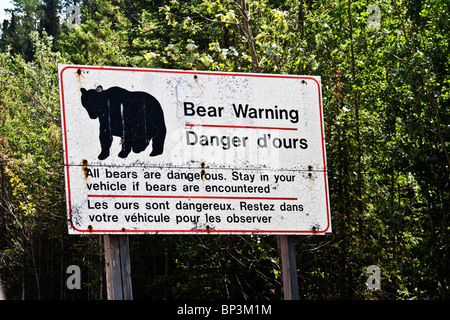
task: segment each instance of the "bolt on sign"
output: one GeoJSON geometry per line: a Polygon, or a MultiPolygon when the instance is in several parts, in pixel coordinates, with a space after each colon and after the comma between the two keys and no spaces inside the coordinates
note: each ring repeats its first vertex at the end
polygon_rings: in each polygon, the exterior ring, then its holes
{"type": "Polygon", "coordinates": [[[332,232],[328,188],[320,77],[149,69],[64,65],[59,65],[61,116],[63,132],[64,166],[69,233],[130,234],[321,234],[332,232]]]}

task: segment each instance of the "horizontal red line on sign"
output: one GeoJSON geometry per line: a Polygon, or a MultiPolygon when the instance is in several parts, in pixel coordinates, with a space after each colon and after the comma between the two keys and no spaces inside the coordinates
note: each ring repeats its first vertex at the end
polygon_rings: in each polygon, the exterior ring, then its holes
{"type": "Polygon", "coordinates": [[[296,131],[299,129],[295,128],[277,127],[252,126],[245,126],[225,125],[218,125],[198,124],[192,124],[188,123],[187,122],[186,127],[206,127],[225,128],[233,128],[252,129],[259,129],[278,130],[283,130],[296,131]]]}
{"type": "Polygon", "coordinates": [[[187,196],[165,195],[87,195],[87,197],[92,198],[107,198],[111,197],[122,198],[176,198],[199,199],[236,199],[257,200],[298,200],[297,198],[277,197],[248,197],[240,196],[242,197],[230,196],[187,196]]]}

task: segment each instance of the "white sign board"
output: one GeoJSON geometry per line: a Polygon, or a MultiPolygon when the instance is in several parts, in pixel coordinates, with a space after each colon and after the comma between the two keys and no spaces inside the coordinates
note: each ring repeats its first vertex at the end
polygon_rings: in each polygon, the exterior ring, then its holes
{"type": "Polygon", "coordinates": [[[320,77],[297,76],[105,67],[60,65],[59,70],[66,192],[69,227],[70,234],[100,233],[159,234],[320,234],[331,232],[331,222],[328,192],[320,77]]]}

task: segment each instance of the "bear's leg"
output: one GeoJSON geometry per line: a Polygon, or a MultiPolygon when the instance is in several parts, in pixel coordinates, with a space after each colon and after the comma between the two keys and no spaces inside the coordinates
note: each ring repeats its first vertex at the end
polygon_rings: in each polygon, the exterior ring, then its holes
{"type": "Polygon", "coordinates": [[[132,148],[133,152],[138,153],[139,153],[145,150],[149,143],[148,136],[146,129],[145,122],[145,118],[141,118],[134,121],[135,125],[132,129],[132,148]]]}
{"type": "Polygon", "coordinates": [[[117,155],[121,158],[126,158],[131,151],[131,143],[132,142],[128,141],[132,139],[126,139],[122,141],[122,149],[120,153],[117,155]]]}
{"type": "Polygon", "coordinates": [[[104,160],[108,157],[110,153],[110,149],[112,142],[112,137],[111,132],[108,126],[101,122],[100,125],[100,133],[99,137],[101,148],[101,152],[98,156],[99,161],[100,160],[104,160]]]}
{"type": "Polygon", "coordinates": [[[106,149],[106,147],[104,150],[102,146],[102,150],[101,152],[98,156],[99,161],[100,160],[103,160],[107,158],[108,157],[110,153],[109,148],[106,149]]]}
{"type": "Polygon", "coordinates": [[[167,128],[163,127],[158,129],[152,139],[152,151],[149,156],[156,156],[162,154],[164,149],[164,144],[166,133],[166,129],[167,128]]]}
{"type": "Polygon", "coordinates": [[[149,142],[147,139],[147,137],[136,137],[133,139],[132,148],[133,152],[138,153],[139,153],[145,150],[149,143],[149,142]]]}

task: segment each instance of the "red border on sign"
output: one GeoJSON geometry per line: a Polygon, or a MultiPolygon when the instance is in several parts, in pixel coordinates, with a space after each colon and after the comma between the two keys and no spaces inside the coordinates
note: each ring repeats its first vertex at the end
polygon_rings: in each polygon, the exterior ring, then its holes
{"type": "MultiPolygon", "coordinates": [[[[100,234],[159,234],[157,233],[166,234],[325,234],[331,227],[330,215],[325,146],[323,122],[323,110],[320,84],[314,77],[287,75],[259,74],[248,73],[217,72],[176,70],[164,69],[150,69],[115,67],[103,67],[75,65],[68,65],[61,69],[59,76],[60,81],[62,129],[66,133],[66,121],[63,76],[63,72],[69,69],[98,70],[142,72],[147,72],[177,74],[196,74],[241,77],[293,79],[313,80],[317,85],[318,89],[319,107],[322,147],[322,151],[325,193],[327,216],[327,226],[322,230],[216,230],[212,229],[206,230],[123,230],[82,230],[75,227],[72,222],[72,211],[70,181],[68,159],[68,148],[67,135],[64,133],[64,153],[67,187],[67,197],[69,212],[69,219],[72,229],[78,232],[91,234],[95,233],[100,234]]],[[[120,195],[112,196],[106,195],[88,195],[88,197],[152,197],[204,199],[250,199],[273,200],[296,200],[296,198],[281,198],[253,197],[187,196],[154,196],[120,195]]],[[[297,130],[297,128],[263,127],[232,126],[224,125],[209,125],[191,124],[187,123],[186,126],[221,127],[259,129],[288,130],[297,130]]]]}
{"type": "Polygon", "coordinates": [[[196,124],[186,123],[185,127],[194,127],[223,128],[233,128],[252,129],[257,129],[276,130],[281,130],[296,131],[299,129],[295,128],[277,127],[270,127],[250,126],[244,126],[224,125],[216,125],[200,124],[196,124]]]}

